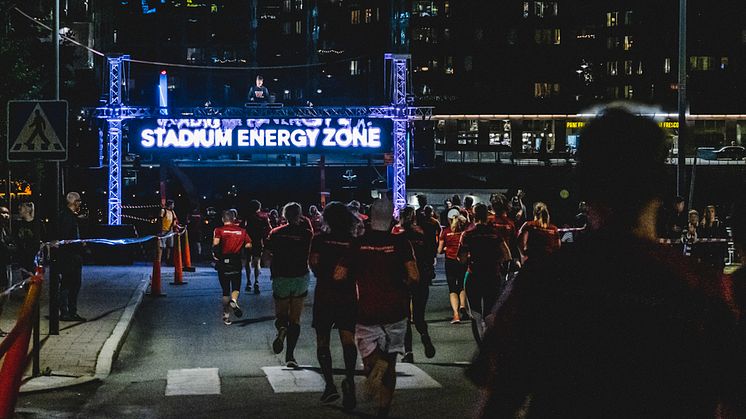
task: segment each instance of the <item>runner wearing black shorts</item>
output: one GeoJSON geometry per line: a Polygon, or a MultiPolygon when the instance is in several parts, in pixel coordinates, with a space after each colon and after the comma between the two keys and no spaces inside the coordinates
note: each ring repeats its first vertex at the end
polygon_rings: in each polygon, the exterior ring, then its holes
{"type": "Polygon", "coordinates": [[[252,247],[247,251],[246,264],[246,273],[247,277],[246,290],[247,292],[251,291],[251,270],[254,269],[254,280],[253,291],[255,295],[260,293],[258,278],[259,279],[261,267],[261,257],[264,250],[264,243],[271,229],[268,214],[261,211],[261,202],[257,200],[249,201],[248,214],[244,223],[245,228],[252,241],[252,247]]]}
{"type": "Polygon", "coordinates": [[[314,273],[317,283],[315,288],[312,326],[316,329],[317,347],[317,356],[326,385],[325,389],[321,397],[321,404],[329,404],[340,398],[334,383],[330,345],[331,329],[337,327],[342,345],[345,368],[345,378],[342,382],[343,406],[347,411],[356,408],[356,403],[354,379],[357,357],[354,335],[357,311],[355,283],[351,278],[334,281],[334,272],[341,259],[348,258],[353,245],[353,232],[355,221],[354,216],[345,205],[339,202],[332,202],[325,207],[322,218],[326,231],[315,236],[312,242],[309,263],[314,273]]]}
{"type": "Polygon", "coordinates": [[[237,214],[235,210],[228,210],[223,212],[222,219],[224,225],[215,229],[213,237],[213,256],[215,260],[219,279],[222,290],[223,320],[224,324],[229,325],[233,323],[230,319],[229,308],[232,308],[236,317],[242,317],[242,311],[237,303],[240,291],[242,266],[241,255],[242,250],[250,248],[251,240],[245,230],[236,224],[237,214]]]}
{"type": "Polygon", "coordinates": [[[439,239],[438,253],[445,253],[445,272],[449,290],[449,297],[450,303],[453,313],[451,324],[455,324],[469,320],[468,313],[466,309],[466,294],[463,288],[463,283],[466,272],[466,265],[458,260],[458,252],[461,236],[467,224],[467,219],[456,212],[457,214],[449,219],[449,226],[442,230],[439,239]]]}
{"type": "Polygon", "coordinates": [[[504,261],[510,260],[510,252],[500,232],[493,226],[488,223],[488,208],[481,203],[474,206],[475,227],[463,233],[458,253],[460,261],[467,263],[468,268],[465,283],[465,289],[472,319],[473,332],[477,342],[481,342],[485,328],[485,318],[496,302],[499,294],[501,267],[504,261]]]}

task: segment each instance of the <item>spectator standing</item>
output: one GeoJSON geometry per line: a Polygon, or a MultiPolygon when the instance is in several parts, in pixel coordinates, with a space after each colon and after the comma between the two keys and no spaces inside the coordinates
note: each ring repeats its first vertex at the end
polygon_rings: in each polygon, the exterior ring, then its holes
{"type": "Polygon", "coordinates": [[[19,204],[19,219],[16,223],[15,234],[15,239],[18,249],[18,261],[20,266],[28,272],[33,273],[36,266],[35,262],[35,258],[39,251],[42,240],[42,225],[40,221],[35,218],[35,207],[32,201],[19,204]]]}
{"type": "MultiPolygon", "coordinates": [[[[697,230],[697,237],[700,239],[727,239],[727,234],[724,226],[718,218],[715,205],[709,205],[704,209],[702,219],[697,230]]],[[[696,253],[701,257],[702,262],[719,271],[723,270],[725,263],[725,253],[727,249],[727,244],[725,241],[721,242],[712,242],[702,243],[697,245],[702,249],[696,253]]]]}
{"type": "MultiPolygon", "coordinates": [[[[77,309],[78,295],[81,287],[82,277],[82,245],[78,244],[60,245],[53,253],[53,263],[52,274],[61,276],[59,293],[60,321],[69,321],[83,322],[87,320],[78,314],[77,309]]],[[[69,192],[66,196],[66,207],[59,213],[57,225],[57,240],[75,240],[80,239],[79,215],[82,203],[80,195],[76,192],[69,192]]]]}
{"type": "MultiPolygon", "coordinates": [[[[10,227],[10,222],[11,216],[10,211],[7,207],[1,206],[0,209],[0,293],[11,285],[11,257],[15,251],[15,245],[13,242],[10,227]]],[[[0,315],[2,315],[3,307],[7,297],[0,297],[0,315]]],[[[0,337],[5,336],[7,333],[0,329],[0,337]]]]}
{"type": "MultiPolygon", "coordinates": [[[[169,199],[161,210],[160,215],[161,224],[160,233],[161,235],[165,235],[176,230],[178,226],[178,220],[174,208],[175,206],[174,201],[169,199]]],[[[173,264],[173,252],[175,240],[175,236],[171,236],[160,240],[160,244],[164,251],[164,257],[167,264],[173,264]]]]}

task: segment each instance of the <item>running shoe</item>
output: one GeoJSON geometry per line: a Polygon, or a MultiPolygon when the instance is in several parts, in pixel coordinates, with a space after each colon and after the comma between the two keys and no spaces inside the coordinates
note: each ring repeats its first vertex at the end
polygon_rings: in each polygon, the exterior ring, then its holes
{"type": "Polygon", "coordinates": [[[277,335],[272,345],[274,353],[278,354],[282,352],[284,347],[284,341],[287,331],[287,327],[280,327],[278,330],[277,335]]]}
{"type": "Polygon", "coordinates": [[[288,368],[297,369],[299,368],[299,364],[293,359],[289,359],[291,360],[286,361],[286,367],[288,368]]]}
{"type": "Polygon", "coordinates": [[[339,399],[340,397],[336,387],[332,384],[331,386],[327,386],[324,391],[321,397],[320,401],[322,405],[328,405],[333,403],[339,399]]]}
{"type": "Polygon", "coordinates": [[[433,344],[429,335],[421,335],[421,340],[424,346],[425,352],[426,357],[430,359],[434,357],[436,353],[436,350],[433,344]]]}
{"type": "Polygon", "coordinates": [[[460,314],[460,317],[461,321],[469,321],[470,319],[470,317],[468,311],[465,307],[461,307],[459,310],[460,314]]]}
{"type": "Polygon", "coordinates": [[[413,354],[412,352],[406,352],[403,356],[401,360],[402,363],[414,363],[413,354]]]}
{"type": "Polygon", "coordinates": [[[452,320],[449,322],[452,324],[459,324],[461,321],[459,317],[458,316],[454,316],[452,320]]]}
{"type": "Polygon", "coordinates": [[[255,295],[261,294],[260,293],[260,291],[258,283],[259,282],[255,283],[254,282],[253,291],[255,295]]]}
{"type": "Polygon", "coordinates": [[[232,322],[228,313],[224,313],[222,317],[223,323],[226,325],[231,325],[232,323],[232,322]]]}
{"type": "Polygon", "coordinates": [[[243,313],[236,300],[231,299],[229,304],[233,311],[236,317],[240,318],[242,317],[243,313]]]}
{"type": "Polygon", "coordinates": [[[369,397],[378,399],[380,395],[380,392],[383,386],[383,378],[389,366],[387,361],[380,359],[376,361],[366,379],[363,383],[365,394],[369,397]]]}
{"type": "Polygon", "coordinates": [[[357,404],[354,379],[353,380],[345,378],[342,382],[341,386],[343,395],[343,400],[342,404],[344,409],[349,411],[355,409],[357,404]]]}

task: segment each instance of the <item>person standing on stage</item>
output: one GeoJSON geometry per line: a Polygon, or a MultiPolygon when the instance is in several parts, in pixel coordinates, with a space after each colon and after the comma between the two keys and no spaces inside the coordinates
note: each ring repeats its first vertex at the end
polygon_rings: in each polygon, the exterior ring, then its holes
{"type": "MultiPolygon", "coordinates": [[[[433,262],[433,251],[432,246],[429,242],[430,237],[426,236],[422,228],[416,224],[416,213],[413,207],[407,206],[400,211],[400,221],[396,227],[394,234],[400,234],[408,240],[413,249],[420,278],[416,285],[410,289],[410,317],[420,335],[425,352],[426,358],[434,358],[436,351],[428,332],[428,326],[425,320],[425,310],[429,295],[429,287],[431,283],[434,271],[433,262]]],[[[413,336],[411,324],[407,322],[405,341],[405,353],[402,358],[402,362],[414,363],[412,341],[413,336]]]]}
{"type": "MultiPolygon", "coordinates": [[[[160,215],[161,225],[160,234],[165,235],[177,229],[179,223],[174,208],[174,201],[170,199],[166,201],[166,205],[161,210],[160,215]]],[[[164,254],[164,258],[169,265],[173,263],[173,252],[175,240],[175,236],[171,236],[164,239],[160,239],[160,245],[165,250],[164,254]]]]}
{"type": "Polygon", "coordinates": [[[216,262],[216,268],[222,291],[222,302],[223,312],[222,317],[224,324],[229,325],[233,323],[230,319],[229,308],[233,310],[235,317],[241,318],[243,313],[238,303],[240,291],[242,266],[241,261],[242,250],[251,248],[251,239],[245,230],[237,225],[237,212],[232,209],[223,212],[222,219],[224,225],[215,229],[213,236],[213,257],[216,262]]]}
{"type": "Polygon", "coordinates": [[[396,383],[396,356],[404,352],[404,343],[409,313],[410,296],[409,289],[414,288],[419,280],[419,275],[412,246],[403,235],[395,235],[391,233],[393,206],[391,201],[377,198],[371,206],[370,229],[359,240],[358,245],[347,263],[342,263],[339,270],[335,274],[335,279],[343,278],[347,275],[356,281],[358,292],[358,302],[357,323],[355,332],[357,345],[362,356],[367,379],[365,385],[368,393],[376,397],[379,418],[388,416],[396,383]]]}
{"type": "Polygon", "coordinates": [[[298,365],[294,357],[294,350],[300,335],[300,317],[303,307],[303,302],[308,293],[309,277],[308,261],[312,237],[313,235],[303,214],[300,204],[292,202],[285,205],[283,209],[283,217],[288,223],[272,230],[266,242],[266,247],[272,257],[270,268],[276,316],[275,324],[277,331],[277,335],[273,343],[273,349],[276,354],[282,353],[286,337],[287,347],[285,355],[286,367],[297,369],[298,365]]]}
{"type": "Polygon", "coordinates": [[[259,294],[260,290],[258,281],[261,269],[261,259],[264,248],[264,243],[272,227],[271,227],[268,214],[261,210],[261,202],[257,200],[253,200],[249,202],[248,213],[244,222],[244,227],[251,239],[252,245],[247,253],[246,268],[247,281],[245,291],[251,291],[251,273],[252,267],[254,272],[254,281],[253,290],[254,294],[259,294]]]}
{"type": "Polygon", "coordinates": [[[338,399],[339,395],[333,379],[332,361],[330,347],[330,336],[333,326],[338,329],[343,351],[346,376],[342,383],[343,405],[346,410],[352,410],[356,406],[354,378],[357,358],[357,350],[354,339],[355,321],[357,310],[355,282],[349,278],[339,281],[334,281],[334,270],[343,258],[348,258],[354,245],[353,230],[355,223],[354,216],[345,205],[339,202],[331,202],[325,208],[323,213],[324,231],[314,237],[311,248],[309,263],[318,282],[315,289],[312,326],[316,329],[317,345],[317,356],[326,385],[325,389],[321,397],[322,404],[329,404],[338,399]]]}
{"type": "MultiPolygon", "coordinates": [[[[78,243],[59,246],[53,253],[53,265],[52,274],[61,276],[59,293],[60,321],[66,321],[86,322],[86,319],[77,314],[77,302],[82,280],[82,246],[78,243]]],[[[76,192],[69,192],[66,196],[67,206],[59,213],[57,227],[57,240],[75,240],[80,239],[79,214],[82,202],[80,195],[76,192]]]]}
{"type": "Polygon", "coordinates": [[[269,99],[270,95],[268,89],[263,84],[263,80],[264,80],[262,75],[257,75],[255,85],[251,86],[248,96],[248,100],[251,102],[266,103],[269,99]]]}

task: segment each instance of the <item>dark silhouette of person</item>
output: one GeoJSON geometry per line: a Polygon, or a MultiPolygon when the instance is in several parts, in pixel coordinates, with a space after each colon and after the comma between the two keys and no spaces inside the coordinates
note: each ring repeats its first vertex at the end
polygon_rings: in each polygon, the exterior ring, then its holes
{"type": "Polygon", "coordinates": [[[481,389],[480,417],[516,417],[519,411],[526,418],[561,417],[654,417],[697,418],[714,417],[717,409],[734,406],[733,388],[742,388],[741,364],[734,318],[717,274],[657,242],[656,219],[666,179],[665,160],[666,154],[665,135],[654,121],[620,105],[603,110],[581,133],[578,153],[577,180],[581,194],[588,204],[588,235],[575,245],[561,248],[538,264],[527,264],[514,280],[509,283],[494,310],[494,322],[488,329],[479,353],[467,374],[481,389]]]}

